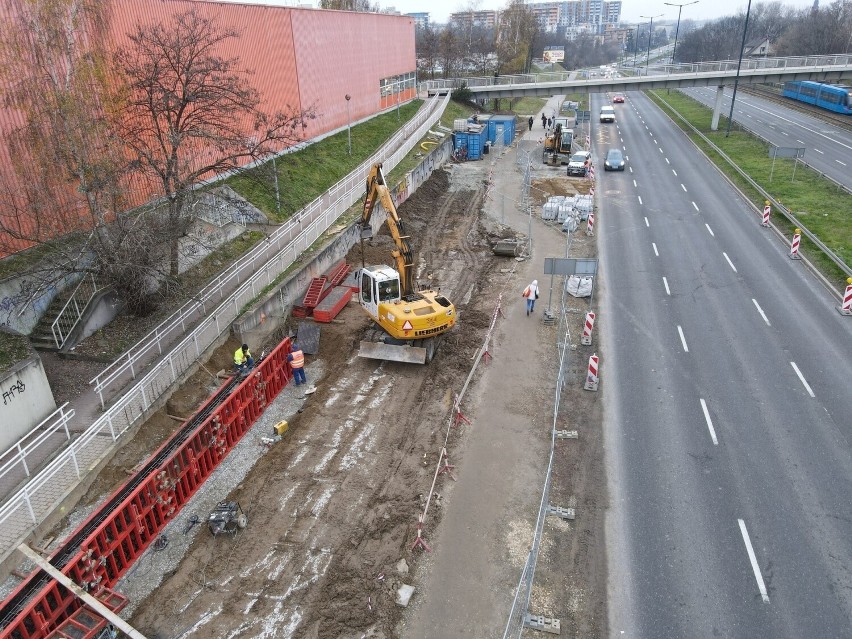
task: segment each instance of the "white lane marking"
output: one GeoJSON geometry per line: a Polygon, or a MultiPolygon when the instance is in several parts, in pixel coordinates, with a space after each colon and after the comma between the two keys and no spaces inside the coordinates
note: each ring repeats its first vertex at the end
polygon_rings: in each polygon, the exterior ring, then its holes
{"type": "Polygon", "coordinates": [[[640,204],[641,205],[643,204],[641,196],[637,196],[640,204]]]}
{"type": "MultiPolygon", "coordinates": [[[[624,158],[626,162],[627,161],[629,160],[629,156],[625,154],[624,158]]],[[[625,150],[626,152],[626,149],[625,150]]]]}
{"type": "Polygon", "coordinates": [[[746,117],[752,118],[753,116],[749,114],[746,114],[746,117]]]}
{"type": "Polygon", "coordinates": [[[676,170],[672,169],[673,174],[677,177],[677,175],[676,170]]]}
{"type": "Polygon", "coordinates": [[[666,164],[670,164],[669,159],[667,158],[665,158],[665,161],[668,163],[666,164]]]}
{"type": "Polygon", "coordinates": [[[795,362],[790,362],[794,370],[807,391],[812,398],[815,397],[814,393],[802,374],[797,366],[795,362]]]}
{"type": "Polygon", "coordinates": [[[669,286],[667,280],[665,276],[662,277],[664,285],[667,295],[671,295],[669,286]]]}
{"type": "Polygon", "coordinates": [[[834,160],[838,163],[844,166],[846,166],[846,163],[839,160],[834,160]]]}
{"type": "Polygon", "coordinates": [[[728,262],[730,266],[733,270],[734,272],[738,272],[736,268],[728,256],[724,251],[723,254],[723,255],[728,262]]]}
{"type": "Polygon", "coordinates": [[[766,588],[746,527],[745,523],[742,519],[738,519],[739,526],[746,548],[749,558],[763,602],[769,603],[769,599],[766,588]]]}
{"type": "Polygon", "coordinates": [[[652,243],[653,251],[654,249],[655,256],[659,257],[659,253],[655,243],[652,243]]]}
{"type": "Polygon", "coordinates": [[[662,154],[663,152],[662,148],[658,147],[659,150],[662,154]]]}
{"type": "Polygon", "coordinates": [[[650,227],[649,222],[647,217],[644,218],[646,226],[646,227],[650,227]]]}
{"type": "Polygon", "coordinates": [[[634,187],[637,187],[637,183],[635,179],[633,179],[633,183],[634,187]]]}
{"type": "Polygon", "coordinates": [[[684,351],[688,353],[689,351],[685,338],[683,331],[680,325],[677,326],[677,327],[684,351]]]}
{"type": "Polygon", "coordinates": [[[767,317],[764,312],[755,299],[752,299],[753,302],[758,311],[767,325],[767,326],[771,326],[771,325],[767,317]]]}
{"type": "Polygon", "coordinates": [[[693,201],[692,200],[692,204],[695,209],[695,210],[700,212],[700,210],[696,203],[693,201]]]}
{"type": "Polygon", "coordinates": [[[681,183],[681,186],[684,192],[687,192],[687,190],[685,186],[681,183]]]}
{"type": "Polygon", "coordinates": [[[705,225],[708,231],[711,235],[711,236],[715,237],[715,235],[710,226],[708,225],[710,224],[705,223],[705,225]]]}
{"type": "Polygon", "coordinates": [[[786,132],[782,131],[782,134],[786,136],[788,136],[790,135],[786,132]]]}
{"type": "Polygon", "coordinates": [[[714,427],[713,426],[711,418],[704,399],[700,397],[700,401],[707,425],[714,445],[718,445],[718,442],[714,427]]]}
{"type": "Polygon", "coordinates": [[[800,144],[806,144],[801,140],[797,139],[796,141],[800,144]]]}
{"type": "Polygon", "coordinates": [[[818,153],[823,154],[824,154],[821,150],[814,148],[813,150],[818,153]]]}
{"type": "Polygon", "coordinates": [[[632,167],[628,167],[630,172],[633,173],[632,167]]]}

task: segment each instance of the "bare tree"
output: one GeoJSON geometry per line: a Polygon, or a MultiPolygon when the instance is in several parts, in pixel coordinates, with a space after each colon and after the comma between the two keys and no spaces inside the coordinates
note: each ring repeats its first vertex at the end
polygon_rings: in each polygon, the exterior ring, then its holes
{"type": "Polygon", "coordinates": [[[526,71],[531,55],[532,47],[538,28],[537,22],[529,7],[524,4],[523,0],[511,0],[502,13],[496,40],[497,44],[498,63],[500,73],[519,73],[526,71]]]}
{"type": "Polygon", "coordinates": [[[320,0],[320,8],[332,10],[341,10],[363,12],[379,12],[379,5],[371,3],[367,0],[320,0]]]}
{"type": "Polygon", "coordinates": [[[439,35],[437,31],[429,25],[422,27],[417,27],[415,34],[415,41],[416,55],[418,63],[418,71],[425,77],[427,73],[430,79],[434,79],[435,69],[439,59],[439,35]]]}
{"type": "Polygon", "coordinates": [[[442,30],[438,39],[439,49],[439,55],[443,69],[443,78],[455,77],[460,69],[462,56],[461,44],[458,31],[458,26],[452,23],[442,30]]]}
{"type": "Polygon", "coordinates": [[[808,9],[797,14],[790,27],[779,40],[777,51],[779,55],[806,55],[844,53],[852,50],[852,5],[842,0],[836,0],[830,5],[813,10],[808,9]]]}
{"type": "Polygon", "coordinates": [[[126,204],[122,182],[125,167],[123,153],[104,111],[108,99],[106,54],[97,44],[103,42],[109,15],[106,4],[98,0],[34,0],[13,3],[12,16],[0,48],[0,72],[5,85],[4,105],[19,117],[3,138],[10,155],[0,171],[0,254],[9,254],[31,246],[37,253],[22,271],[32,293],[30,300],[82,273],[96,274],[102,284],[113,285],[135,311],[141,307],[135,303],[145,296],[145,282],[157,279],[158,262],[152,250],[157,244],[157,234],[140,224],[146,214],[117,216],[126,204]]]}
{"type": "Polygon", "coordinates": [[[138,26],[129,36],[130,44],[117,50],[114,57],[115,68],[126,80],[126,89],[115,97],[117,132],[128,150],[134,173],[155,186],[165,200],[166,214],[163,226],[169,237],[169,260],[171,277],[178,275],[180,240],[193,220],[192,191],[201,180],[219,175],[264,158],[281,149],[301,141],[308,120],[316,117],[312,109],[301,111],[292,106],[272,115],[260,110],[261,96],[248,80],[252,72],[242,67],[239,58],[224,58],[220,53],[224,43],[241,35],[235,29],[218,25],[214,19],[201,16],[194,8],[172,18],[167,26],[161,23],[138,26]]]}

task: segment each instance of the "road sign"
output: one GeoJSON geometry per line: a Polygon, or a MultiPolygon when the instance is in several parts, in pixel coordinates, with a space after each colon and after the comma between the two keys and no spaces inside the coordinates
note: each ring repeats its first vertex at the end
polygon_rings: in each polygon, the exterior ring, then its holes
{"type": "Polygon", "coordinates": [[[804,157],[806,148],[770,146],[768,157],[775,158],[800,158],[804,157]]]}
{"type": "Polygon", "coordinates": [[[576,275],[594,276],[596,273],[598,259],[553,258],[545,258],[544,267],[544,274],[559,275],[567,276],[576,275]]]}
{"type": "Polygon", "coordinates": [[[590,121],[591,117],[591,111],[582,111],[578,110],[576,113],[576,121],[577,123],[590,121]]]}

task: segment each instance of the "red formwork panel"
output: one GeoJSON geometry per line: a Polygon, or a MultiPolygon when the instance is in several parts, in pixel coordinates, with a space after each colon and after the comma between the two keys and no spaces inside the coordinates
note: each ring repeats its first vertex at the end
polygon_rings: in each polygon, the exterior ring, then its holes
{"type": "MultiPolygon", "coordinates": [[[[108,624],[107,620],[87,607],[81,607],[76,610],[53,631],[48,635],[47,639],[96,639],[108,624]]],[[[127,598],[106,588],[93,595],[113,612],[120,612],[128,603],[127,598]]]]}
{"type": "Polygon", "coordinates": [[[326,276],[314,277],[309,284],[308,288],[303,300],[303,306],[312,309],[322,300],[322,293],[327,281],[326,276]]]}
{"type": "MultiPolygon", "coordinates": [[[[148,459],[163,461],[152,471],[147,463],[149,474],[115,506],[105,512],[105,508],[127,489],[121,488],[77,530],[85,530],[95,522],[101,521],[79,545],[79,549],[61,571],[87,590],[96,590],[113,587],[183,507],[278,394],[294,378],[287,357],[291,351],[291,341],[285,338],[217,407],[210,406],[231,381],[225,383],[192,418],[209,413],[174,449],[174,439],[164,444],[148,459]]],[[[28,600],[21,613],[0,632],[0,639],[44,639],[83,604],[59,583],[51,580],[28,600]]],[[[40,575],[37,569],[6,600],[13,598],[40,575]]],[[[65,551],[59,549],[50,559],[65,551]]],[[[132,477],[125,486],[134,484],[132,477]]]]}
{"type": "Polygon", "coordinates": [[[336,286],[333,290],[314,310],[313,317],[317,322],[330,323],[343,309],[352,297],[352,292],[350,288],[346,286],[336,286]]]}

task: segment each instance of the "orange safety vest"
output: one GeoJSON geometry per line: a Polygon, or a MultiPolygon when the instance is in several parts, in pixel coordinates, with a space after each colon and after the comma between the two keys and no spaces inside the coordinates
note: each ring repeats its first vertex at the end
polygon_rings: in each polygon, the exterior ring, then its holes
{"type": "Polygon", "coordinates": [[[304,367],[304,353],[300,350],[292,351],[291,354],[292,359],[291,362],[291,367],[295,369],[299,369],[304,367]]]}

